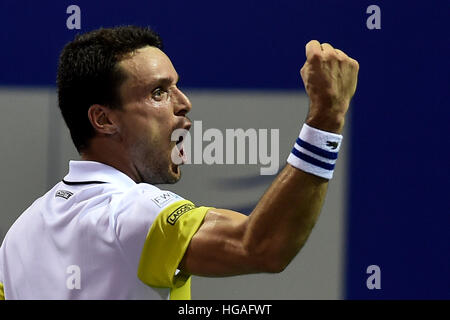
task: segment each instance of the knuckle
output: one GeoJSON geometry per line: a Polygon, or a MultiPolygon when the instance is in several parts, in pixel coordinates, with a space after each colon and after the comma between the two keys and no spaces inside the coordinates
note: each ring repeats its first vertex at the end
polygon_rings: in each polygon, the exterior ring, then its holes
{"type": "Polygon", "coordinates": [[[349,57],[350,65],[351,67],[357,70],[359,69],[359,64],[357,60],[350,58],[349,57]]]}
{"type": "Polygon", "coordinates": [[[337,56],[336,52],[332,51],[329,51],[324,54],[324,57],[327,62],[328,61],[333,61],[338,60],[338,54],[337,56]]]}
{"type": "Polygon", "coordinates": [[[305,45],[308,46],[320,46],[320,45],[319,41],[315,40],[311,40],[305,45]]]}
{"type": "Polygon", "coordinates": [[[342,51],[338,49],[335,49],[339,61],[345,61],[347,57],[347,55],[342,51]]]}

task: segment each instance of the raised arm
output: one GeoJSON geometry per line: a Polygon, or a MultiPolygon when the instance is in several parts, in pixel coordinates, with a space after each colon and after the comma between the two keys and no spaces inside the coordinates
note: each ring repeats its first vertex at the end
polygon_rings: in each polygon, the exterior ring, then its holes
{"type": "MultiPolygon", "coordinates": [[[[328,185],[328,179],[307,172],[287,164],[262,197],[249,217],[237,212],[223,209],[212,209],[208,211],[202,224],[192,239],[179,267],[184,273],[203,276],[223,276],[261,272],[281,272],[292,260],[304,245],[317,220],[324,201],[328,185]]],[[[359,66],[357,61],[349,57],[343,52],[326,43],[321,44],[313,39],[306,46],[306,61],[300,72],[310,101],[310,106],[306,122],[310,127],[337,134],[342,132],[350,101],[356,89],[357,77],[359,66]]]]}

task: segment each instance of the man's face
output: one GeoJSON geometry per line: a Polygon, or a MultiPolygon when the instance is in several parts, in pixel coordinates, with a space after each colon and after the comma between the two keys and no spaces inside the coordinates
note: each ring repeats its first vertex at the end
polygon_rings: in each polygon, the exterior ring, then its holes
{"type": "Polygon", "coordinates": [[[119,136],[130,160],[130,164],[140,177],[140,181],[153,184],[162,183],[174,183],[180,179],[180,168],[171,161],[172,150],[183,156],[182,145],[171,139],[172,132],[177,129],[190,129],[191,123],[186,115],[191,109],[191,104],[189,100],[177,87],[178,75],[168,57],[158,48],[147,46],[136,51],[123,59],[119,65],[127,75],[126,79],[119,89],[123,109],[118,111],[119,119],[119,136]]]}

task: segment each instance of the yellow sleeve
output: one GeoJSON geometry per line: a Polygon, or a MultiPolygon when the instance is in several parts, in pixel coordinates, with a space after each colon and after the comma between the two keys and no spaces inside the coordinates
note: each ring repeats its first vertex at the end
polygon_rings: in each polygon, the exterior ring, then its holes
{"type": "Polygon", "coordinates": [[[190,275],[176,274],[175,273],[193,236],[201,224],[206,214],[210,207],[197,207],[191,202],[186,200],[182,200],[173,203],[161,211],[153,223],[147,235],[140,259],[138,270],[138,275],[139,279],[149,286],[158,287],[166,287],[171,288],[171,299],[190,299],[190,275]]]}
{"type": "Polygon", "coordinates": [[[5,300],[4,292],[4,288],[3,283],[0,283],[0,300],[5,300]]]}

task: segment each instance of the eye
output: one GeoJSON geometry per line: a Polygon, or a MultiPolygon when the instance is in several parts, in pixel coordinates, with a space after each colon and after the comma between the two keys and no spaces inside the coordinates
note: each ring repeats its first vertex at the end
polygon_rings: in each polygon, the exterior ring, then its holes
{"type": "Polygon", "coordinates": [[[152,93],[152,99],[156,101],[160,101],[164,100],[167,96],[167,91],[166,91],[161,88],[156,88],[152,93]]]}

